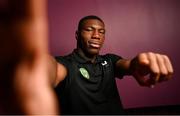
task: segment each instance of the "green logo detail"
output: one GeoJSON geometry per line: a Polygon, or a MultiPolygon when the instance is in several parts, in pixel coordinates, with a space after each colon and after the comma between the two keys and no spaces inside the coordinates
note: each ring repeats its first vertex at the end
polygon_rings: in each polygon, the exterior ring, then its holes
{"type": "Polygon", "coordinates": [[[79,70],[80,72],[83,76],[84,77],[87,79],[91,78],[90,77],[88,71],[84,68],[80,68],[79,70]]]}

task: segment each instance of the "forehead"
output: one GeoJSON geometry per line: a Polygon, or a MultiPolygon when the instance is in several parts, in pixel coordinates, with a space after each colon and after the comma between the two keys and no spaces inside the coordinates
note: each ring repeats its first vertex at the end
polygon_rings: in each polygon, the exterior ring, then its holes
{"type": "Polygon", "coordinates": [[[84,27],[93,26],[94,27],[105,28],[105,27],[104,23],[96,19],[88,19],[84,21],[82,26],[84,27]]]}

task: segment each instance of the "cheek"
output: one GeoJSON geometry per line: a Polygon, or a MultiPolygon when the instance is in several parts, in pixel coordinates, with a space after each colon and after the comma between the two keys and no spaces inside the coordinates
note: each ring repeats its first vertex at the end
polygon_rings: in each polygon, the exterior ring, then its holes
{"type": "Polygon", "coordinates": [[[92,34],[92,32],[88,32],[82,31],[81,33],[81,37],[84,38],[88,39],[91,38],[92,34]]]}
{"type": "Polygon", "coordinates": [[[87,46],[87,40],[86,39],[82,39],[82,46],[87,46]]]}
{"type": "Polygon", "coordinates": [[[88,43],[86,38],[81,36],[80,41],[79,41],[81,45],[80,46],[84,48],[85,46],[85,49],[88,45],[88,43]]]}
{"type": "Polygon", "coordinates": [[[102,45],[104,43],[105,39],[106,38],[102,38],[101,41],[102,45]]]}
{"type": "Polygon", "coordinates": [[[90,39],[90,35],[88,34],[83,34],[82,33],[81,38],[82,43],[87,44],[89,39],[90,39]]]}

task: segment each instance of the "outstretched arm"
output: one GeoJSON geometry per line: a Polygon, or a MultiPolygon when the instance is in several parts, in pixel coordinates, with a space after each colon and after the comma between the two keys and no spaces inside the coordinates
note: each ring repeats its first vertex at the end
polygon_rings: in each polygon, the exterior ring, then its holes
{"type": "Polygon", "coordinates": [[[141,86],[145,86],[152,87],[157,83],[171,79],[173,72],[173,68],[170,60],[168,57],[168,56],[156,53],[149,52],[147,53],[141,53],[136,56],[136,57],[131,60],[119,60],[116,64],[116,65],[119,70],[123,70],[125,73],[125,74],[134,76],[137,81],[141,86]]]}
{"type": "MultiPolygon", "coordinates": [[[[0,54],[1,54],[0,61],[0,108],[1,115],[2,114],[59,114],[57,102],[58,103],[49,78],[48,68],[49,64],[47,62],[49,61],[48,52],[47,40],[48,34],[47,27],[46,4],[46,0],[6,0],[3,2],[1,2],[0,9],[0,34],[1,38],[0,47],[1,45],[0,54]]],[[[51,66],[56,66],[55,64],[51,66]]]]}

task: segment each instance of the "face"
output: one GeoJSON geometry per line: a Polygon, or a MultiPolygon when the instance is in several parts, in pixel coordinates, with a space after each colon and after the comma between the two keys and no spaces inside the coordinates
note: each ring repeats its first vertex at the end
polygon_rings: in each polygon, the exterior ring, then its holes
{"type": "Polygon", "coordinates": [[[103,45],[105,38],[105,28],[104,24],[100,21],[96,19],[89,19],[85,21],[80,32],[77,34],[79,34],[77,40],[78,38],[78,47],[86,54],[91,55],[95,55],[99,54],[99,52],[101,48],[103,45]]]}

